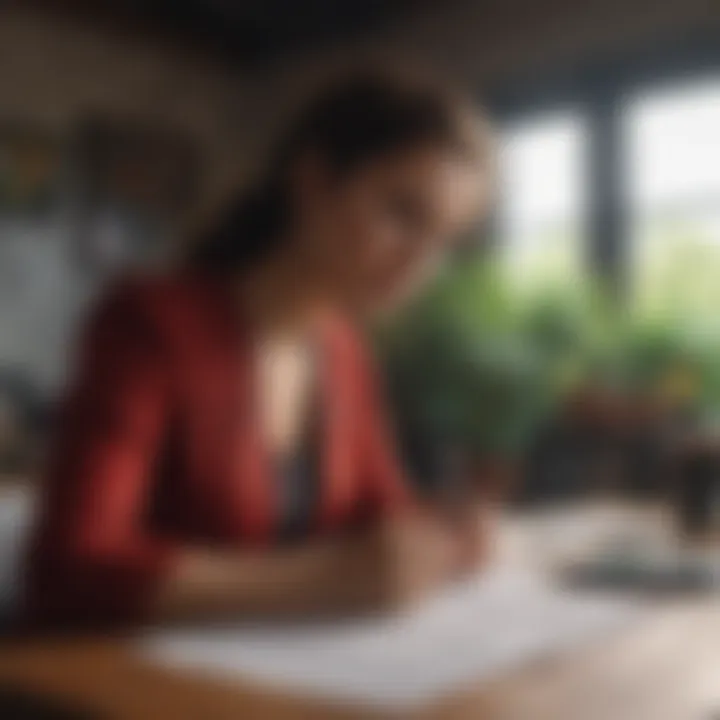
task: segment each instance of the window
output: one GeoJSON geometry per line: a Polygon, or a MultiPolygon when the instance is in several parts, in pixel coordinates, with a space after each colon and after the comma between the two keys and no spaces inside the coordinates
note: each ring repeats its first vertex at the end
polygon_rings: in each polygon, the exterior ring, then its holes
{"type": "Polygon", "coordinates": [[[574,280],[584,264],[585,244],[586,187],[585,155],[587,143],[585,126],[581,118],[572,114],[558,114],[529,120],[507,129],[504,135],[501,151],[501,192],[500,231],[503,263],[517,287],[529,291],[541,290],[574,280]]]}
{"type": "Polygon", "coordinates": [[[628,107],[625,118],[627,172],[630,209],[631,288],[634,310],[652,316],[676,316],[687,322],[720,329],[720,170],[720,77],[638,97],[628,107]]]}

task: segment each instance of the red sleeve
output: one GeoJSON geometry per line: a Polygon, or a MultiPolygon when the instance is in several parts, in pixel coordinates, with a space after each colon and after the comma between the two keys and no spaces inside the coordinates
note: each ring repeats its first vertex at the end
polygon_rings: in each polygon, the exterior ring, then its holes
{"type": "Polygon", "coordinates": [[[367,353],[360,351],[360,369],[358,373],[359,396],[362,409],[361,428],[361,458],[363,482],[373,514],[385,515],[403,512],[415,506],[415,500],[403,468],[398,458],[395,442],[382,396],[379,374],[374,363],[367,353]]]}
{"type": "Polygon", "coordinates": [[[136,621],[144,617],[156,586],[171,561],[174,548],[143,530],[143,515],[149,495],[151,469],[156,458],[168,409],[169,368],[160,339],[140,294],[132,288],[120,288],[103,301],[89,321],[82,340],[77,373],[59,419],[57,443],[51,458],[35,547],[30,559],[28,598],[30,616],[52,623],[83,623],[136,621]]]}

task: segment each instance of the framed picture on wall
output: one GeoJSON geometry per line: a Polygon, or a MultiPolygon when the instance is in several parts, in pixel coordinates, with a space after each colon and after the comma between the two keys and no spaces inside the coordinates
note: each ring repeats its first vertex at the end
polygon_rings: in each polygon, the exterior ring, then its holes
{"type": "Polygon", "coordinates": [[[199,154],[192,139],[179,131],[138,122],[95,116],[84,121],[78,129],[73,151],[75,211],[79,251],[83,263],[95,266],[113,267],[131,263],[141,263],[163,251],[163,244],[172,241],[167,237],[196,198],[199,177],[199,154]]]}
{"type": "Polygon", "coordinates": [[[61,141],[50,132],[17,123],[0,125],[0,213],[8,215],[28,215],[33,216],[47,211],[57,200],[63,155],[61,141]]]}

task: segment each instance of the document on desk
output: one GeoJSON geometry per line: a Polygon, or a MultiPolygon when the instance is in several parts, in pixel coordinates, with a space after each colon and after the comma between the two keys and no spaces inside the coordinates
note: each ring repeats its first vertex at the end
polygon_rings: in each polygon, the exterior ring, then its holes
{"type": "Polygon", "coordinates": [[[529,573],[500,568],[463,582],[432,601],[401,617],[301,625],[226,627],[203,630],[157,631],[139,641],[146,656],[166,666],[190,669],[224,679],[240,677],[288,692],[390,710],[408,710],[509,671],[539,657],[570,649],[620,627],[639,615],[640,603],[560,589],[529,573]]]}

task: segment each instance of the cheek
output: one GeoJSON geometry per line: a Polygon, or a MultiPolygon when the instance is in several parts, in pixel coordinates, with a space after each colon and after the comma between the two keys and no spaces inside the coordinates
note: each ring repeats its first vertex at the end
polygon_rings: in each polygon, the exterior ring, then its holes
{"type": "Polygon", "coordinates": [[[358,274],[356,288],[360,300],[373,308],[389,310],[405,302],[417,292],[433,274],[438,265],[439,256],[429,247],[429,243],[423,241],[416,237],[408,237],[401,233],[391,233],[384,235],[377,234],[365,247],[361,257],[356,264],[358,274]]]}
{"type": "Polygon", "coordinates": [[[360,198],[339,207],[326,217],[328,226],[327,241],[323,250],[327,263],[337,279],[352,286],[370,285],[377,278],[405,262],[408,250],[413,244],[407,229],[390,214],[374,207],[371,201],[360,198]]]}
{"type": "Polygon", "coordinates": [[[436,273],[440,265],[440,259],[437,254],[423,251],[417,251],[402,258],[392,267],[388,267],[383,275],[378,277],[376,284],[376,292],[379,300],[393,306],[404,302],[416,294],[436,273]]]}
{"type": "Polygon", "coordinates": [[[422,240],[406,229],[403,225],[389,218],[377,220],[372,227],[367,227],[363,238],[358,238],[353,260],[358,282],[369,296],[377,295],[379,300],[389,295],[394,295],[399,287],[409,283],[423,265],[426,258],[422,240]]]}
{"type": "Polygon", "coordinates": [[[395,305],[413,292],[430,275],[437,264],[437,254],[429,238],[436,234],[434,230],[398,212],[384,198],[371,194],[357,193],[326,209],[323,221],[324,227],[320,264],[334,294],[355,305],[387,307],[395,305]]]}

